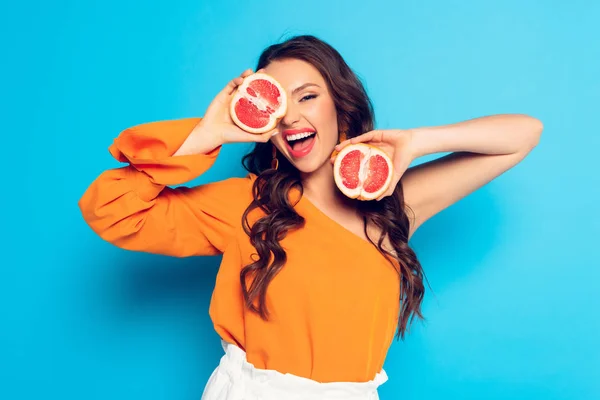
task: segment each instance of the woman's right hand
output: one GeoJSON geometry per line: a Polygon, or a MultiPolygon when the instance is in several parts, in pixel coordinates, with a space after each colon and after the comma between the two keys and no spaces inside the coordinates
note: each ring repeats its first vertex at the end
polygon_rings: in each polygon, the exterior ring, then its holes
{"type": "Polygon", "coordinates": [[[255,134],[249,133],[239,128],[232,120],[229,111],[230,103],[238,87],[246,77],[255,73],[249,68],[239,76],[230,81],[225,87],[212,101],[206,111],[204,116],[174,155],[206,154],[217,147],[226,143],[243,142],[266,142],[277,132],[277,128],[263,134],[255,134]]]}

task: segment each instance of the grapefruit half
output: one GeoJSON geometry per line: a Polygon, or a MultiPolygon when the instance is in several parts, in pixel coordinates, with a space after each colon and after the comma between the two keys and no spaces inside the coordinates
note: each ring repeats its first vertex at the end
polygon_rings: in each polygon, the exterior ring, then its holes
{"type": "Polygon", "coordinates": [[[264,73],[255,73],[245,78],[243,82],[238,88],[231,101],[230,106],[230,114],[233,121],[236,125],[245,131],[255,134],[260,134],[265,133],[275,128],[280,120],[285,114],[287,110],[287,98],[284,90],[280,84],[272,77],[264,73]]]}
{"type": "Polygon", "coordinates": [[[360,200],[373,200],[379,197],[386,192],[391,183],[393,172],[393,165],[389,156],[379,148],[362,143],[345,146],[337,155],[334,162],[334,177],[337,187],[348,197],[360,200]]]}

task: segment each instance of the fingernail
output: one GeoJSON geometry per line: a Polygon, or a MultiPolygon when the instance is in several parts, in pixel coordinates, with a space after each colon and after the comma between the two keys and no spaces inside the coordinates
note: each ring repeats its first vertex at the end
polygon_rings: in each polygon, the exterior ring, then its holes
{"type": "Polygon", "coordinates": [[[274,136],[280,133],[277,131],[275,132],[270,136],[274,136]]]}

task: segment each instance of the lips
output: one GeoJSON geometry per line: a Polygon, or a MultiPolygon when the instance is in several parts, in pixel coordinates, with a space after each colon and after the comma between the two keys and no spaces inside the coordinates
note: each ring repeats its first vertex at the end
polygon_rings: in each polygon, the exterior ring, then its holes
{"type": "Polygon", "coordinates": [[[290,155],[294,158],[301,158],[306,156],[310,153],[313,148],[316,141],[317,134],[316,131],[306,129],[301,131],[299,130],[295,130],[285,131],[289,134],[284,135],[284,142],[287,148],[290,155]],[[288,141],[288,138],[294,135],[308,135],[308,138],[304,138],[296,140],[288,141]]]}

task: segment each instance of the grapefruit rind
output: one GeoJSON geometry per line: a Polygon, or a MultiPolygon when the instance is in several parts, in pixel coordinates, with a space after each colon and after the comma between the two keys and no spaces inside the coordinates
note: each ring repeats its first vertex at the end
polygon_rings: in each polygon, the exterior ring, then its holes
{"type": "Polygon", "coordinates": [[[229,112],[233,121],[238,127],[247,132],[254,134],[260,134],[265,133],[275,128],[279,122],[287,112],[287,97],[283,88],[274,78],[267,74],[263,73],[255,73],[245,78],[241,85],[240,84],[231,100],[229,112]],[[266,80],[275,86],[276,86],[280,93],[278,100],[280,104],[278,108],[274,113],[270,114],[269,122],[263,127],[255,128],[248,126],[239,120],[235,111],[235,106],[241,98],[249,99],[246,94],[248,86],[255,80],[266,80]]]}

